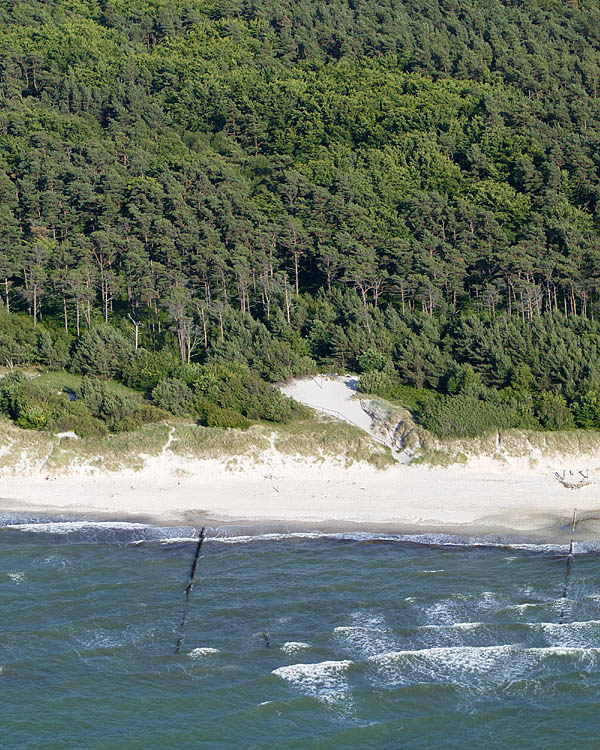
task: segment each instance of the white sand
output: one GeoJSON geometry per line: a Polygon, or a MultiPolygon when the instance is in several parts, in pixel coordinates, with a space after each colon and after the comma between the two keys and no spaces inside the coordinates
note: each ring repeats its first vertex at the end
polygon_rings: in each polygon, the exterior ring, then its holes
{"type": "MultiPolygon", "coordinates": [[[[164,522],[249,522],[254,523],[275,522],[346,529],[362,523],[372,529],[483,533],[510,531],[539,534],[546,538],[556,538],[560,527],[569,523],[575,505],[578,510],[580,534],[598,538],[600,526],[585,517],[600,515],[596,482],[577,490],[565,490],[554,478],[554,470],[589,468],[591,480],[600,473],[600,460],[595,456],[581,456],[566,463],[536,455],[502,461],[487,457],[470,460],[468,464],[441,468],[397,464],[382,472],[367,464],[355,464],[347,469],[341,461],[314,461],[285,457],[273,450],[264,453],[259,464],[243,457],[233,469],[222,460],[191,461],[174,455],[167,446],[160,457],[147,459],[145,469],[114,474],[82,472],[50,479],[24,470],[21,476],[0,476],[1,509],[86,514],[89,518],[143,516],[164,522]]],[[[341,411],[370,430],[370,419],[357,413],[354,403],[342,398],[334,388],[328,389],[325,381],[323,389],[318,389],[327,408],[341,411]]],[[[317,401],[317,395],[296,385],[285,390],[317,401]]]]}
{"type": "Polygon", "coordinates": [[[358,378],[353,376],[327,377],[318,376],[313,378],[306,378],[293,381],[281,388],[282,392],[303,404],[344,420],[374,435],[371,418],[364,412],[356,395],[358,382],[358,378]]]}
{"type": "Polygon", "coordinates": [[[560,525],[568,523],[575,505],[581,516],[600,508],[594,484],[579,490],[566,490],[555,480],[549,467],[529,469],[517,462],[507,467],[492,459],[481,459],[465,467],[435,468],[398,465],[381,472],[369,465],[344,466],[332,461],[320,463],[289,459],[273,452],[263,456],[263,464],[242,463],[238,470],[226,470],[224,463],[216,460],[186,461],[166,451],[163,457],[149,460],[145,469],[117,474],[82,474],[46,479],[41,476],[1,477],[0,484],[1,507],[5,510],[29,510],[111,516],[145,515],[168,522],[208,520],[226,523],[235,521],[309,523],[344,528],[356,523],[401,530],[460,530],[460,526],[487,532],[498,530],[534,531],[553,536],[560,525]]]}

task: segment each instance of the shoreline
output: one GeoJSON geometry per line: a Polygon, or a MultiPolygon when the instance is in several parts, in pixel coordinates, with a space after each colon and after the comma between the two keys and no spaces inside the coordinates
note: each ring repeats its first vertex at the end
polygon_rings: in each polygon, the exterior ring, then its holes
{"type": "Polygon", "coordinates": [[[440,468],[398,465],[382,471],[365,464],[344,465],[330,460],[314,462],[273,453],[258,461],[246,459],[232,467],[220,459],[194,461],[167,454],[147,461],[144,469],[117,473],[81,472],[47,478],[36,474],[0,477],[0,512],[95,521],[124,521],[163,526],[200,526],[276,530],[339,533],[406,534],[444,534],[482,539],[492,537],[544,543],[569,543],[573,510],[577,508],[576,541],[600,539],[600,503],[593,483],[576,491],[563,488],[544,467],[530,468],[477,459],[464,466],[440,468]]]}
{"type": "MultiPolygon", "coordinates": [[[[596,532],[582,531],[570,532],[570,520],[557,528],[553,526],[529,530],[506,527],[491,527],[472,525],[426,525],[420,526],[398,523],[372,523],[328,520],[308,522],[288,521],[277,519],[220,518],[205,516],[194,516],[185,512],[181,519],[143,514],[112,513],[99,511],[93,508],[73,510],[49,506],[18,503],[14,505],[0,497],[0,518],[5,514],[20,517],[19,522],[63,523],[76,522],[95,524],[114,524],[125,523],[157,528],[176,528],[187,526],[197,530],[203,526],[210,532],[208,536],[255,536],[309,534],[328,536],[337,535],[371,535],[375,537],[413,537],[402,541],[419,544],[419,537],[431,537],[430,541],[424,541],[428,546],[436,544],[432,539],[439,536],[461,540],[461,546],[468,546],[468,540],[472,540],[474,546],[509,546],[517,544],[541,545],[545,544],[568,545],[571,538],[576,542],[600,541],[600,508],[598,512],[598,526],[596,532]]],[[[1,529],[14,524],[0,524],[1,529]]],[[[439,541],[440,547],[447,542],[439,541]]]]}

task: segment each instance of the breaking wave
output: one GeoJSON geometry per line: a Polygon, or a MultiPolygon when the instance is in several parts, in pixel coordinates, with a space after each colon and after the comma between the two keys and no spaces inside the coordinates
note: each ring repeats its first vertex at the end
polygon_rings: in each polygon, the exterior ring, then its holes
{"type": "Polygon", "coordinates": [[[272,674],[287,682],[297,691],[303,695],[312,697],[332,707],[345,713],[351,711],[352,705],[352,696],[346,671],[355,663],[349,659],[340,661],[325,661],[317,663],[291,665],[278,668],[272,671],[272,674]]]}
{"type": "MultiPolygon", "coordinates": [[[[289,540],[310,540],[355,543],[395,543],[442,548],[497,548],[564,555],[569,553],[569,546],[565,544],[543,543],[534,540],[494,535],[477,537],[439,533],[409,534],[397,534],[362,532],[336,532],[280,530],[273,531],[260,527],[219,526],[207,528],[205,541],[230,545],[289,540]]],[[[156,526],[144,523],[116,521],[75,520],[67,518],[25,517],[14,514],[0,515],[0,531],[5,531],[63,536],[80,541],[120,541],[134,544],[155,543],[169,544],[195,542],[199,529],[192,526],[156,526]]],[[[600,554],[600,540],[587,540],[574,543],[574,553],[579,554],[600,554]]],[[[427,575],[442,573],[443,569],[428,569],[420,572],[427,575]]]]}

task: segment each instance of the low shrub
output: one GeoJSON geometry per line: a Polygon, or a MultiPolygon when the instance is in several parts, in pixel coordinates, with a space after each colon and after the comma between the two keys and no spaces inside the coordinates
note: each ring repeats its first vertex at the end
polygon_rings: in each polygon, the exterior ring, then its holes
{"type": "MultiPolygon", "coordinates": [[[[575,418],[564,397],[560,394],[546,391],[543,391],[535,397],[535,413],[542,427],[547,430],[569,430],[575,428],[575,418]]],[[[599,426],[598,420],[595,425],[595,427],[599,426]]]]}
{"type": "Polygon", "coordinates": [[[256,374],[243,365],[211,363],[202,367],[193,383],[193,391],[200,399],[199,403],[209,402],[222,409],[228,409],[243,415],[250,420],[263,420],[275,422],[287,422],[295,416],[303,415],[305,411],[302,407],[270,384],[265,382],[256,374]]]}
{"type": "Polygon", "coordinates": [[[123,383],[131,388],[149,393],[162,381],[171,377],[179,365],[176,357],[170,350],[162,350],[158,352],[152,352],[145,349],[138,349],[126,362],[123,368],[122,377],[123,383]]]}
{"type": "Polygon", "coordinates": [[[92,416],[103,421],[111,432],[131,431],[140,427],[146,422],[156,421],[166,416],[164,411],[144,401],[141,394],[122,392],[109,383],[95,378],[85,377],[76,392],[77,399],[82,401],[89,410],[92,416]]]}
{"type": "Polygon", "coordinates": [[[232,409],[219,407],[211,403],[205,399],[201,398],[196,401],[196,409],[199,424],[209,427],[216,427],[236,429],[247,429],[252,424],[250,420],[238,412],[232,409]]]}
{"type": "Polygon", "coordinates": [[[193,408],[193,394],[191,389],[183,381],[176,378],[170,378],[160,382],[152,391],[152,401],[159,407],[164,409],[177,416],[181,416],[189,413],[193,408]]]}
{"type": "Polygon", "coordinates": [[[415,415],[420,424],[440,438],[469,437],[476,437],[500,429],[515,428],[523,426],[522,417],[513,405],[496,401],[489,401],[481,400],[471,396],[457,395],[441,397],[422,404],[416,409],[415,415]]]}
{"type": "Polygon", "coordinates": [[[65,432],[74,432],[80,437],[99,437],[107,434],[108,429],[105,423],[91,414],[87,406],[81,401],[69,402],[67,410],[59,414],[46,428],[54,433],[65,432]]]}

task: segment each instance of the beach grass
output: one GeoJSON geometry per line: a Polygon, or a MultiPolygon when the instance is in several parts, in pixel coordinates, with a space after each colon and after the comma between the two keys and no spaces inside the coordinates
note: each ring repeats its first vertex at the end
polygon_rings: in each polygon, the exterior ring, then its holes
{"type": "Polygon", "coordinates": [[[336,459],[341,461],[346,465],[364,461],[382,470],[395,464],[390,449],[372,440],[368,434],[351,424],[326,417],[298,421],[279,426],[274,442],[275,449],[284,455],[295,456],[321,461],[336,459]]]}
{"type": "Polygon", "coordinates": [[[41,471],[46,461],[51,454],[58,439],[47,433],[34,432],[17,428],[7,419],[3,418],[0,422],[0,473],[18,474],[22,472],[41,471]]]}
{"type": "Polygon", "coordinates": [[[270,443],[266,429],[261,425],[254,425],[246,430],[216,428],[212,428],[191,424],[180,424],[175,427],[173,442],[169,449],[177,456],[194,459],[235,459],[243,456],[258,460],[263,452],[269,449],[270,443]]]}
{"type": "MultiPolygon", "coordinates": [[[[143,469],[149,459],[159,457],[166,449],[176,457],[187,460],[223,460],[225,469],[234,470],[255,463],[267,462],[274,451],[284,457],[320,463],[335,461],[346,466],[362,461],[383,470],[395,465],[390,449],[376,442],[367,433],[352,425],[333,418],[316,416],[283,424],[256,424],[245,430],[205,427],[180,420],[147,424],[137,431],[86,438],[60,438],[47,432],[20,429],[6,418],[0,419],[0,473],[29,475],[41,473],[62,474],[85,470],[95,473],[143,469]]],[[[508,430],[470,439],[440,440],[406,418],[397,434],[403,433],[404,445],[415,456],[410,463],[435,467],[466,464],[470,458],[486,456],[502,461],[529,458],[532,468],[542,459],[555,459],[560,463],[576,461],[582,456],[592,457],[600,453],[600,432],[581,430],[546,432],[508,430]]],[[[67,388],[72,386],[73,380],[60,380],[59,373],[53,373],[56,385],[61,381],[67,388]]],[[[384,424],[387,430],[397,416],[393,410],[384,424]]],[[[387,415],[386,403],[375,404],[381,415],[387,415]]]]}
{"type": "Polygon", "coordinates": [[[135,432],[125,432],[84,439],[62,438],[46,464],[49,471],[59,473],[81,467],[96,471],[115,472],[125,470],[133,470],[138,471],[144,468],[147,458],[159,456],[168,440],[171,429],[167,423],[154,423],[145,425],[135,432]]]}

